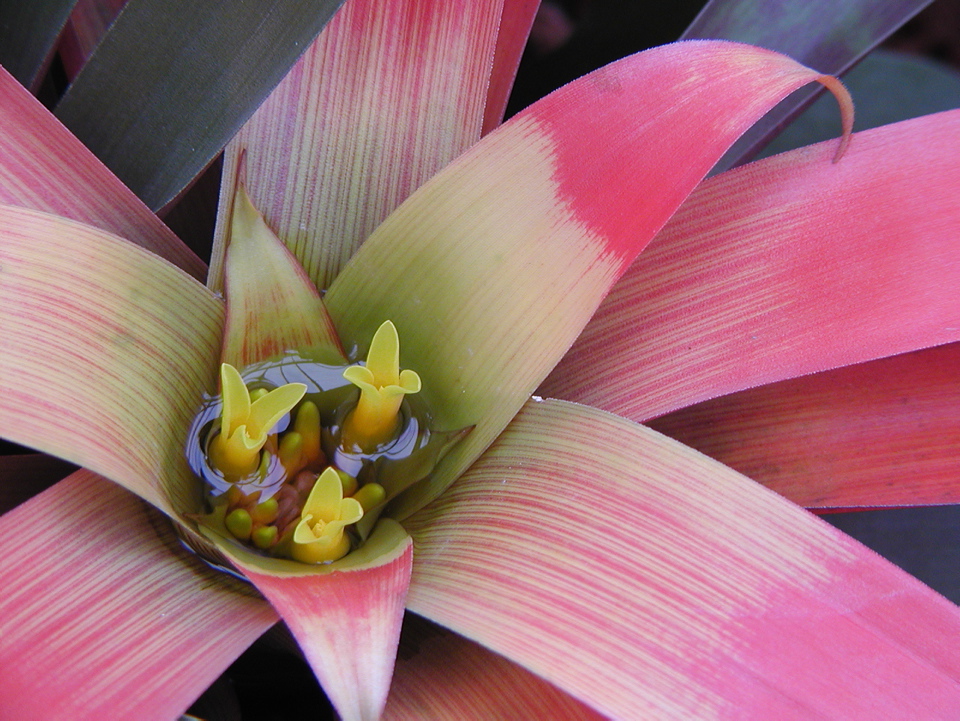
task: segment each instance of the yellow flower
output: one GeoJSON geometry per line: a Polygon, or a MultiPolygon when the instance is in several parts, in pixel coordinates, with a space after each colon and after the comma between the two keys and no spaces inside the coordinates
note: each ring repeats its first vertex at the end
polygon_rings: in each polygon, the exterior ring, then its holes
{"type": "Polygon", "coordinates": [[[210,442],[208,453],[212,465],[219,470],[229,479],[238,479],[253,473],[260,464],[260,452],[267,440],[268,434],[282,417],[291,411],[302,398],[307,388],[303,383],[292,383],[273,389],[259,397],[251,403],[251,396],[238,370],[228,363],[222,363],[221,368],[221,379],[223,406],[219,433],[210,442]]]}
{"type": "Polygon", "coordinates": [[[397,415],[402,401],[405,395],[417,393],[421,390],[421,380],[417,373],[408,369],[400,371],[399,360],[399,340],[396,328],[388,319],[381,325],[372,339],[365,366],[357,365],[351,366],[344,371],[343,377],[361,389],[358,405],[344,420],[343,445],[348,448],[355,446],[364,449],[372,449],[390,439],[394,434],[398,425],[397,415]]]}
{"type": "Polygon", "coordinates": [[[291,554],[295,560],[310,563],[319,563],[337,560],[350,550],[350,540],[345,531],[346,527],[360,520],[364,512],[359,502],[353,498],[344,498],[340,476],[333,467],[328,467],[319,476],[303,508],[301,518],[293,534],[291,554]]]}

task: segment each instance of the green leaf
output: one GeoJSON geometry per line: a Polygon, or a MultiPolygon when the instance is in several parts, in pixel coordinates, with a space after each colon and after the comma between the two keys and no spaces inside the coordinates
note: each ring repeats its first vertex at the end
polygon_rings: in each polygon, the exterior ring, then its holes
{"type": "Polygon", "coordinates": [[[36,88],[59,35],[68,18],[76,0],[31,0],[27,2],[19,0],[7,0],[0,3],[0,64],[23,85],[32,90],[36,88]]]}
{"type": "Polygon", "coordinates": [[[166,205],[210,162],[284,75],[338,7],[341,0],[272,0],[265,2],[220,4],[194,0],[131,0],[57,108],[57,116],[154,210],[166,205]]]}
{"type": "Polygon", "coordinates": [[[346,347],[365,351],[376,328],[385,320],[393,320],[401,337],[401,365],[419,372],[438,430],[454,430],[476,424],[475,429],[443,459],[430,479],[401,495],[395,512],[402,515],[441,491],[491,442],[568,348],[612,284],[743,129],[791,91],[819,76],[783,56],[747,46],[721,42],[693,42],[666,46],[627,58],[576,81],[527,109],[484,138],[415,193],[374,232],[335,281],[324,300],[346,347]]]}
{"type": "Polygon", "coordinates": [[[290,252],[268,227],[241,185],[234,198],[231,216],[229,247],[226,258],[225,285],[229,300],[224,330],[222,362],[242,367],[280,355],[290,349],[310,349],[324,352],[325,361],[331,363],[346,363],[335,330],[318,292],[290,252]]]}

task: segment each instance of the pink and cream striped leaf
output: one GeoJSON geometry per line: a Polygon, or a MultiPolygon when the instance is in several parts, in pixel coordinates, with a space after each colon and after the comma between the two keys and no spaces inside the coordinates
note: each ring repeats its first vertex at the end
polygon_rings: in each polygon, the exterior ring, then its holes
{"type": "Polygon", "coordinates": [[[960,167],[953,161],[960,149],[960,111],[951,111],[856,134],[842,161],[832,164],[833,143],[825,143],[771,158],[711,179],[699,188],[610,294],[574,346],[538,392],[599,407],[638,421],[727,393],[796,376],[959,340],[960,245],[955,242],[960,213],[954,190],[960,186],[960,167]]]}
{"type": "Polygon", "coordinates": [[[514,82],[518,66],[540,4],[540,0],[504,0],[490,80],[487,92],[482,130],[482,134],[487,134],[501,123],[514,82]]]}
{"type": "Polygon", "coordinates": [[[0,514],[3,514],[39,493],[76,470],[73,465],[52,456],[35,453],[36,454],[0,455],[0,514]]]}
{"type": "Polygon", "coordinates": [[[323,353],[326,362],[333,364],[346,363],[335,329],[318,292],[294,257],[267,225],[241,185],[234,199],[225,273],[227,311],[223,336],[222,361],[241,367],[279,356],[290,349],[314,349],[323,353]]]}
{"type": "MultiPolygon", "coordinates": [[[[504,0],[353,0],[345,5],[227,148],[224,178],[234,178],[239,155],[245,151],[251,197],[271,226],[295,254],[317,286],[325,289],[369,233],[410,193],[479,138],[504,0]]],[[[219,286],[222,247],[214,252],[210,285],[219,286]]],[[[222,198],[231,198],[233,189],[227,182],[222,198]]]]}
{"type": "Polygon", "coordinates": [[[420,373],[439,428],[454,429],[476,424],[475,430],[446,457],[430,480],[413,488],[394,511],[402,516],[436,496],[492,441],[571,344],[610,287],[739,133],[790,91],[814,80],[826,80],[784,57],[761,49],[721,42],[690,42],[651,50],[613,64],[571,84],[512,118],[426,184],[376,230],[340,275],[324,298],[345,347],[364,349],[383,320],[393,320],[402,338],[402,364],[420,373]]]}
{"type": "Polygon", "coordinates": [[[267,598],[284,619],[339,714],[346,721],[373,721],[380,717],[389,691],[413,560],[413,543],[398,523],[382,519],[366,544],[339,563],[340,571],[277,560],[268,566],[263,559],[242,550],[221,545],[233,561],[267,598]]]}
{"type": "Polygon", "coordinates": [[[114,484],[82,470],[0,518],[0,653],[0,717],[12,719],[133,719],[177,717],[242,651],[277,620],[272,608],[242,584],[212,570],[181,548],[166,519],[114,484]]]}
{"type": "MultiPolygon", "coordinates": [[[[549,719],[553,721],[587,721],[604,718],[585,705],[523,668],[471,641],[408,616],[404,629],[392,686],[383,717],[385,721],[408,719],[430,719],[434,721],[473,719],[549,719]],[[418,637],[411,640],[411,626],[419,627],[418,637]]],[[[564,659],[557,659],[558,664],[566,663],[564,659]]]]}
{"type": "Polygon", "coordinates": [[[800,505],[816,508],[838,508],[951,504],[960,503],[960,352],[960,345],[956,343],[746,390],[678,411],[651,422],[652,427],[691,446],[762,483],[800,505]]]}
{"type": "Polygon", "coordinates": [[[490,449],[443,497],[408,520],[418,553],[407,606],[412,610],[515,660],[605,714],[617,718],[698,718],[734,715],[750,718],[949,718],[960,705],[960,649],[948,640],[960,633],[959,610],[919,582],[802,509],[722,465],[651,430],[601,411],[559,401],[530,402],[490,449]]]}
{"type": "Polygon", "coordinates": [[[205,264],[86,148],[4,70],[0,68],[0,171],[0,203],[41,210],[89,224],[119,235],[169,260],[196,277],[203,277],[205,264]]]}
{"type": "Polygon", "coordinates": [[[199,492],[184,455],[186,433],[204,392],[213,391],[221,342],[223,303],[193,278],[141,248],[94,227],[13,206],[0,206],[0,436],[87,467],[130,489],[165,512],[198,510],[199,492]]]}

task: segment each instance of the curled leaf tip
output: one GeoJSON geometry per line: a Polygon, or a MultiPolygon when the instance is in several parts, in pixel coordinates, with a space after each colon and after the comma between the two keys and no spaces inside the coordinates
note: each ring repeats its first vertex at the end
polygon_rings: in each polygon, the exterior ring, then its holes
{"type": "Polygon", "coordinates": [[[851,140],[854,118],[854,104],[850,93],[839,79],[830,75],[821,75],[816,79],[831,92],[838,103],[841,115],[842,135],[839,145],[832,162],[837,163],[845,153],[851,140]]]}

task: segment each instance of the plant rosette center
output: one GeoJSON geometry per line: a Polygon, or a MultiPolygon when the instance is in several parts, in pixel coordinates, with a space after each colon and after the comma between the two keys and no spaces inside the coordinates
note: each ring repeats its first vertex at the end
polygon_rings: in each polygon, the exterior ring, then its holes
{"type": "Polygon", "coordinates": [[[333,366],[312,359],[309,352],[291,351],[281,357],[237,369],[225,362],[220,369],[220,394],[206,398],[189,431],[186,453],[192,470],[204,484],[206,512],[193,516],[198,523],[265,555],[316,564],[336,561],[363,544],[389,500],[428,476],[445,453],[470,430],[434,432],[431,413],[418,395],[422,382],[415,371],[399,368],[399,338],[393,324],[386,320],[374,335],[365,361],[333,366]]]}

